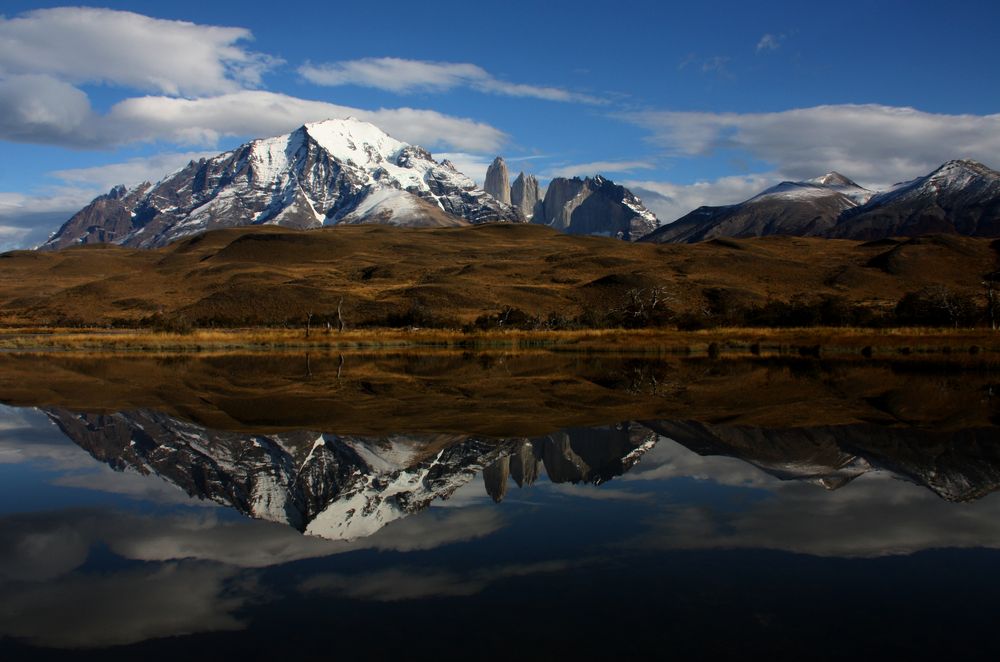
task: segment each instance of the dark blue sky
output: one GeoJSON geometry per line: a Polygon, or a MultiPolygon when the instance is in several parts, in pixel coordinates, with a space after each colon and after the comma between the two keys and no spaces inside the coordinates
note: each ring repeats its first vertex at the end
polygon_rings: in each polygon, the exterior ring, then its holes
{"type": "MultiPolygon", "coordinates": [[[[163,49],[138,36],[131,45],[122,35],[171,34],[177,23],[145,23],[84,14],[37,12],[59,4],[7,1],[0,27],[0,115],[0,215],[71,207],[115,180],[162,175],[191,154],[218,151],[346,107],[364,112],[405,108],[435,111],[412,126],[401,119],[385,120],[389,133],[447,155],[476,179],[496,152],[541,177],[599,172],[642,189],[665,221],[697,204],[734,202],[781,178],[804,178],[837,169],[873,187],[920,175],[949,158],[972,157],[1000,167],[999,79],[993,48],[1000,4],[983,2],[746,3],[552,2],[507,4],[364,2],[258,4],[242,2],[106,2],[95,6],[196,24],[163,49]],[[231,67],[204,86],[184,76],[205,62],[231,67]],[[173,98],[197,99],[213,108],[197,116],[167,108],[173,98]],[[201,36],[209,25],[249,31],[223,38],[201,36]],[[252,117],[226,124],[235,104],[252,117]],[[146,69],[156,70],[156,83],[137,80],[146,69]],[[330,75],[304,75],[306,63],[330,75]],[[298,99],[337,105],[300,107],[298,99]],[[140,113],[131,104],[149,95],[140,113]],[[276,96],[246,96],[248,88],[276,96]],[[439,118],[472,120],[458,126],[439,118]],[[71,110],[81,98],[90,109],[71,110]],[[215,46],[195,53],[208,40],[215,46]],[[45,56],[32,52],[41,43],[45,56]]],[[[0,233],[0,245],[16,244],[15,232],[0,233]]]]}

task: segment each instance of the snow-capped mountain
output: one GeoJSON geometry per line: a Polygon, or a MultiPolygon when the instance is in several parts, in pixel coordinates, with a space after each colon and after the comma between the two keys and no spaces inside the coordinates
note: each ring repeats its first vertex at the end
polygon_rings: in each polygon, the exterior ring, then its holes
{"type": "Polygon", "coordinates": [[[800,182],[782,182],[741,203],[717,207],[701,207],[642,239],[658,243],[692,243],[717,237],[751,237],[777,234],[869,240],[895,236],[916,236],[929,233],[954,233],[972,236],[1000,237],[1000,173],[974,161],[954,160],[946,163],[928,175],[895,186],[888,191],[875,193],[859,186],[836,172],[800,182]]]}
{"type": "Polygon", "coordinates": [[[517,210],[494,199],[448,162],[437,163],[427,151],[392,138],[372,124],[351,118],[306,124],[290,134],[251,141],[230,152],[189,164],[155,184],[146,183],[129,190],[119,187],[99,197],[64,224],[41,248],[53,249],[94,242],[111,242],[131,247],[152,248],[211,229],[254,224],[270,224],[306,229],[346,222],[375,222],[402,225],[458,225],[464,222],[517,222],[525,220],[517,210]]]}
{"type": "Polygon", "coordinates": [[[644,206],[641,200],[626,188],[598,175],[593,178],[555,178],[550,182],[543,200],[536,205],[530,222],[555,228],[570,234],[587,234],[617,237],[627,240],[636,240],[651,233],[659,227],[659,221],[653,213],[644,206]]]}
{"type": "Polygon", "coordinates": [[[842,213],[867,201],[874,194],[836,171],[822,176],[798,182],[784,181],[741,203],[717,207],[704,206],[646,236],[642,240],[658,243],[692,243],[717,237],[750,237],[780,234],[804,236],[818,236],[833,228],[842,213]]]}
{"type": "Polygon", "coordinates": [[[834,237],[861,239],[875,239],[890,236],[913,236],[922,234],[943,232],[975,236],[1000,236],[1000,172],[995,171],[978,162],[966,160],[952,160],[927,175],[895,186],[889,190],[874,196],[864,204],[843,214],[829,234],[834,237]]]}

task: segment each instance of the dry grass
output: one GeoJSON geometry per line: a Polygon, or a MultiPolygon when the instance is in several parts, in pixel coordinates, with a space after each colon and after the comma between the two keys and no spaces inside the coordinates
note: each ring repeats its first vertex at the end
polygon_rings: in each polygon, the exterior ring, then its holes
{"type": "Polygon", "coordinates": [[[302,324],[310,312],[317,323],[332,318],[341,299],[349,326],[387,326],[388,317],[417,313],[429,315],[438,327],[456,327],[511,305],[544,319],[552,313],[572,318],[587,310],[603,312],[622,304],[629,289],[664,288],[670,295],[670,307],[679,313],[700,311],[706,288],[725,288],[742,304],[751,305],[798,296],[835,295],[871,309],[890,309],[904,293],[941,283],[958,292],[979,297],[981,275],[996,269],[997,255],[987,240],[958,237],[920,239],[894,244],[777,237],[684,245],[636,245],[604,238],[567,236],[538,226],[493,225],[453,229],[414,230],[371,226],[352,226],[305,232],[269,227],[238,228],[207,233],[155,251],[79,247],[51,253],[17,252],[0,255],[0,323],[10,326],[115,325],[135,327],[152,315],[181,316],[201,326],[277,326],[302,324]]]}
{"type": "Polygon", "coordinates": [[[302,329],[278,329],[260,328],[197,330],[189,334],[103,329],[15,328],[0,331],[0,350],[40,352],[193,352],[206,353],[311,351],[322,352],[393,351],[447,352],[484,351],[612,353],[632,356],[679,355],[738,356],[749,355],[858,356],[869,358],[971,357],[977,361],[1000,361],[1000,333],[984,329],[941,329],[919,328],[883,329],[838,328],[765,329],[755,328],[726,328],[696,331],[680,331],[671,329],[550,331],[495,331],[466,333],[452,330],[384,329],[326,333],[312,332],[308,338],[302,329]]]}

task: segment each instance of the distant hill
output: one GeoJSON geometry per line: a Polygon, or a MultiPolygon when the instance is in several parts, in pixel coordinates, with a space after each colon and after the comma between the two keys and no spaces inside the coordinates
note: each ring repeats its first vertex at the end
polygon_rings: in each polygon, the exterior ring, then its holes
{"type": "Polygon", "coordinates": [[[137,324],[158,316],[180,316],[201,326],[225,326],[302,324],[311,313],[315,322],[334,316],[341,300],[349,326],[457,326],[513,308],[542,320],[587,317],[603,325],[607,315],[619,315],[611,324],[630,324],[629,307],[656,299],[673,312],[714,323],[726,323],[727,310],[801,298],[837,297],[872,309],[891,310],[905,293],[942,286],[980,301],[982,275],[997,270],[996,241],[944,235],[900,241],[860,242],[810,238],[772,237],[738,240],[720,238],[692,245],[632,243],[597,237],[570,236],[535,224],[487,224],[453,228],[410,229],[379,225],[347,225],[307,231],[276,227],[245,227],[211,231],[150,251],[96,243],[58,251],[17,251],[0,255],[4,277],[0,282],[0,323],[15,325],[48,324],[137,324]]]}
{"type": "Polygon", "coordinates": [[[974,161],[950,161],[926,176],[897,185],[888,191],[878,193],[866,190],[841,174],[833,172],[818,178],[797,182],[783,182],[741,203],[718,207],[701,207],[641,239],[656,243],[691,243],[718,237],[739,238],[776,235],[846,238],[870,240],[896,236],[916,236],[932,233],[947,233],[989,237],[1000,237],[1000,173],[974,161]]]}

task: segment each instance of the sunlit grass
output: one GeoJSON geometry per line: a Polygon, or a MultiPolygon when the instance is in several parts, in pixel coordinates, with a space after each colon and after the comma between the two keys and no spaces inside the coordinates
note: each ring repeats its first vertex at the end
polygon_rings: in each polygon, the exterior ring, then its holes
{"type": "Polygon", "coordinates": [[[693,331],[671,329],[519,330],[498,330],[467,333],[457,330],[423,329],[366,329],[341,332],[312,329],[308,335],[303,328],[200,329],[183,334],[142,330],[39,328],[11,328],[0,330],[0,349],[30,351],[103,351],[182,352],[273,351],[314,349],[339,350],[490,349],[634,353],[745,354],[862,355],[993,354],[1000,352],[1000,333],[986,329],[899,328],[818,328],[721,328],[693,331]]]}

